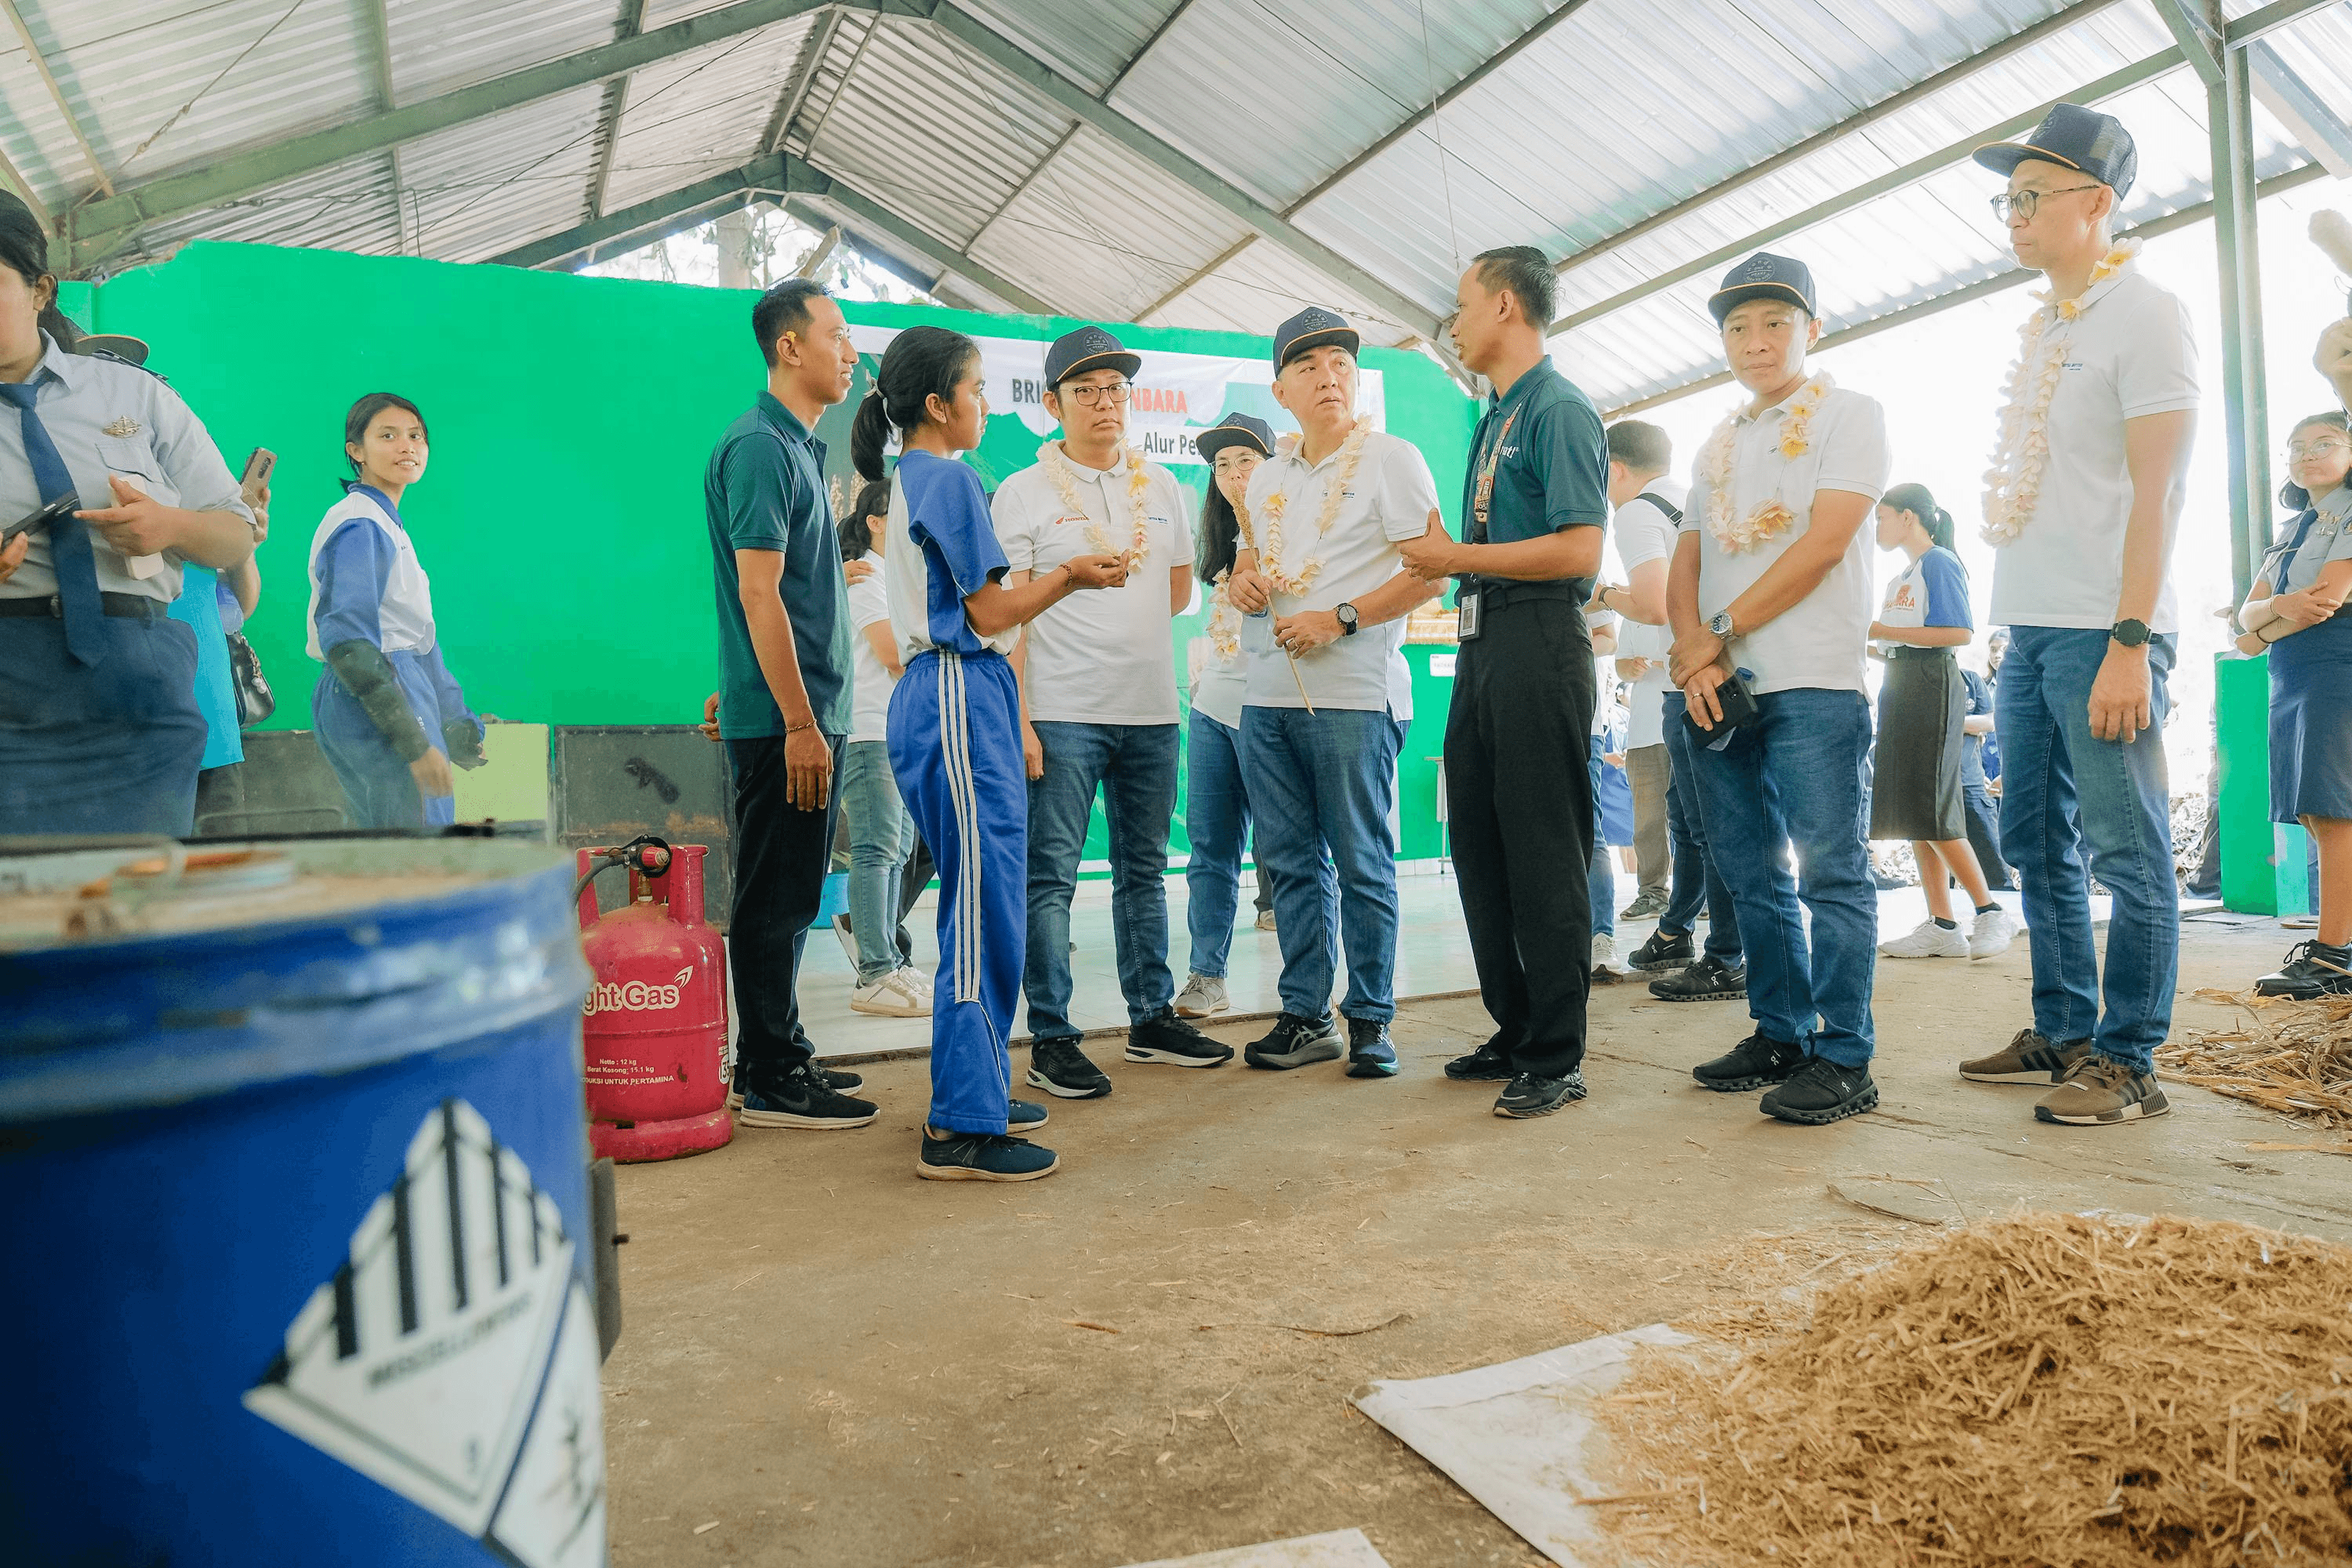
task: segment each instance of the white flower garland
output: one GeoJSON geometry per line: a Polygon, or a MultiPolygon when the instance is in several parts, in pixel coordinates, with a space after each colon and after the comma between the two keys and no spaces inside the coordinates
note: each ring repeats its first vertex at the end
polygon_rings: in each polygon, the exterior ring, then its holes
{"type": "MultiPolygon", "coordinates": [[[[1728,552],[1751,552],[1792,527],[1797,514],[1776,496],[1760,503],[1743,519],[1733,519],[1734,458],[1740,416],[1736,408],[1718,426],[1701,449],[1696,468],[1708,487],[1707,527],[1711,535],[1728,552]]],[[[1824,372],[1811,379],[1789,404],[1778,443],[1784,462],[1803,456],[1810,448],[1809,432],[1811,419],[1835,384],[1824,372]]]]}
{"type": "MultiPolygon", "coordinates": [[[[2035,295],[2042,302],[2020,329],[2021,352],[2009,378],[1991,467],[1985,473],[1983,538],[1996,548],[2016,541],[2033,516],[2049,457],[2048,414],[2062,376],[2066,340],[2048,341],[2049,330],[2058,322],[2077,320],[2083,307],[2083,297],[2053,302],[2046,291],[2035,295]]],[[[2142,242],[2135,238],[2119,241],[2095,266],[2084,292],[2120,274],[2137,256],[2142,242]]]]}
{"type": "MultiPolygon", "coordinates": [[[[1113,551],[1104,524],[1089,521],[1086,532],[1087,542],[1098,553],[1119,555],[1129,572],[1139,570],[1149,550],[1148,512],[1149,473],[1142,451],[1131,446],[1123,448],[1128,474],[1127,491],[1131,521],[1131,539],[1126,551],[1113,551]]],[[[1085,516],[1085,508],[1076,489],[1075,477],[1058,440],[1047,440],[1038,449],[1038,459],[1066,506],[1074,513],[1085,516]]]]}
{"type": "Polygon", "coordinates": [[[1240,613],[1231,603],[1229,595],[1230,574],[1217,582],[1211,595],[1212,612],[1207,630],[1216,660],[1221,664],[1230,664],[1240,653],[1240,613]]]}
{"type": "MultiPolygon", "coordinates": [[[[1309,556],[1294,577],[1285,575],[1282,569],[1283,553],[1282,520],[1289,500],[1286,490],[1278,488],[1264,501],[1265,542],[1259,552],[1259,572],[1277,593],[1301,597],[1324,564],[1321,556],[1309,556]]],[[[1352,482],[1371,427],[1370,419],[1358,418],[1338,451],[1338,465],[1329,479],[1314,531],[1318,542],[1325,536],[1335,520],[1347,490],[1352,482]]]]}

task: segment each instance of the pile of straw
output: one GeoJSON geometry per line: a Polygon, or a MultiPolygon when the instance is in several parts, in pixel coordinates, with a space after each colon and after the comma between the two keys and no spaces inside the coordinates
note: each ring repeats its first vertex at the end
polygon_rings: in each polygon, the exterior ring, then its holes
{"type": "Polygon", "coordinates": [[[2244,1008],[2244,1021],[2230,1028],[2193,1032],[2157,1051],[2159,1074],[2166,1080],[2199,1085],[2314,1126],[2352,1130],[2352,994],[2300,1002],[2207,989],[2195,993],[2199,998],[2244,1008]]]}
{"type": "Polygon", "coordinates": [[[1605,1500],[1601,1511],[1643,1560],[1658,1563],[2115,1565],[2352,1562],[2352,1248],[2229,1223],[2114,1220],[2033,1214],[1977,1225],[1823,1292],[1804,1331],[1743,1357],[1733,1373],[1657,1352],[1604,1406],[1617,1443],[1650,1485],[1605,1500]]]}

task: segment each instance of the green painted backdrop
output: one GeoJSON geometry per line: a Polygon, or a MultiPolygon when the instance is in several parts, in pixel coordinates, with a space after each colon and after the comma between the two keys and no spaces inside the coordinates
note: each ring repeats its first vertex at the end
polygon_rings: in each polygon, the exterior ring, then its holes
{"type": "MultiPolygon", "coordinates": [[[[342,412],[363,393],[395,390],[420,404],[433,437],[431,468],[402,509],[430,577],[445,654],[476,709],[511,720],[551,724],[695,722],[716,678],[715,604],[700,482],[712,439],[763,385],[764,372],[748,326],[754,293],[324,251],[198,242],[164,265],[124,274],[64,302],[91,330],[137,334],[152,344],[151,363],[193,404],[233,468],[257,444],[277,451],[272,535],[260,552],[264,598],[247,630],[279,697],[272,727],[307,727],[317,668],[304,652],[308,546],[319,518],[341,495],[342,412]]],[[[1384,373],[1388,427],[1421,445],[1449,507],[1459,493],[1476,408],[1433,362],[1419,354],[1370,348],[1363,363],[1384,373]]],[[[1403,753],[1404,857],[1435,855],[1434,764],[1447,680],[1431,681],[1416,658],[1416,724],[1403,753]]],[[[926,321],[997,336],[1054,338],[1075,323],[904,306],[847,304],[852,321],[896,326],[926,321]]],[[[1036,439],[1011,415],[994,417],[973,463],[990,487],[1034,459],[1036,439]]],[[[1267,341],[1239,334],[1118,328],[1132,347],[1265,357],[1267,341]]],[[[845,485],[848,419],[854,397],[820,424],[845,485]]],[[[1179,674],[1204,615],[1177,623],[1179,674]]]]}

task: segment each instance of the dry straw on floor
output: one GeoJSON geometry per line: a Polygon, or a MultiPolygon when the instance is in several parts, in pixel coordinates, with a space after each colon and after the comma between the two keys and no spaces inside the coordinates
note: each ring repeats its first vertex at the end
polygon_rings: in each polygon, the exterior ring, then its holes
{"type": "Polygon", "coordinates": [[[2190,1032],[2184,1039],[2163,1046],[2156,1054],[2159,1073],[2166,1080],[2199,1085],[2322,1128],[2352,1130],[2352,996],[2330,996],[2305,1003],[2204,988],[2198,998],[2243,1008],[2243,1017],[2231,1027],[2190,1032]]]}
{"type": "Polygon", "coordinates": [[[1733,1372],[1659,1352],[1604,1408],[1631,1469],[1622,1492],[1601,1510],[1643,1561],[1660,1564],[2049,1564],[2058,1568],[2352,1562],[2352,1248],[2228,1223],[2026,1215],[1974,1226],[1822,1292],[1808,1329],[1743,1356],[1733,1372]]]}

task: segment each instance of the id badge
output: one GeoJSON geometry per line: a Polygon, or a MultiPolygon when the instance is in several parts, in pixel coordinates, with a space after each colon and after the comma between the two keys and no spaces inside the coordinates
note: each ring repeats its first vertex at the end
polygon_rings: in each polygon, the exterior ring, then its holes
{"type": "Polygon", "coordinates": [[[1457,595],[1458,624],[1458,640],[1465,642],[1475,639],[1480,632],[1482,595],[1476,590],[1466,590],[1457,595]]]}

